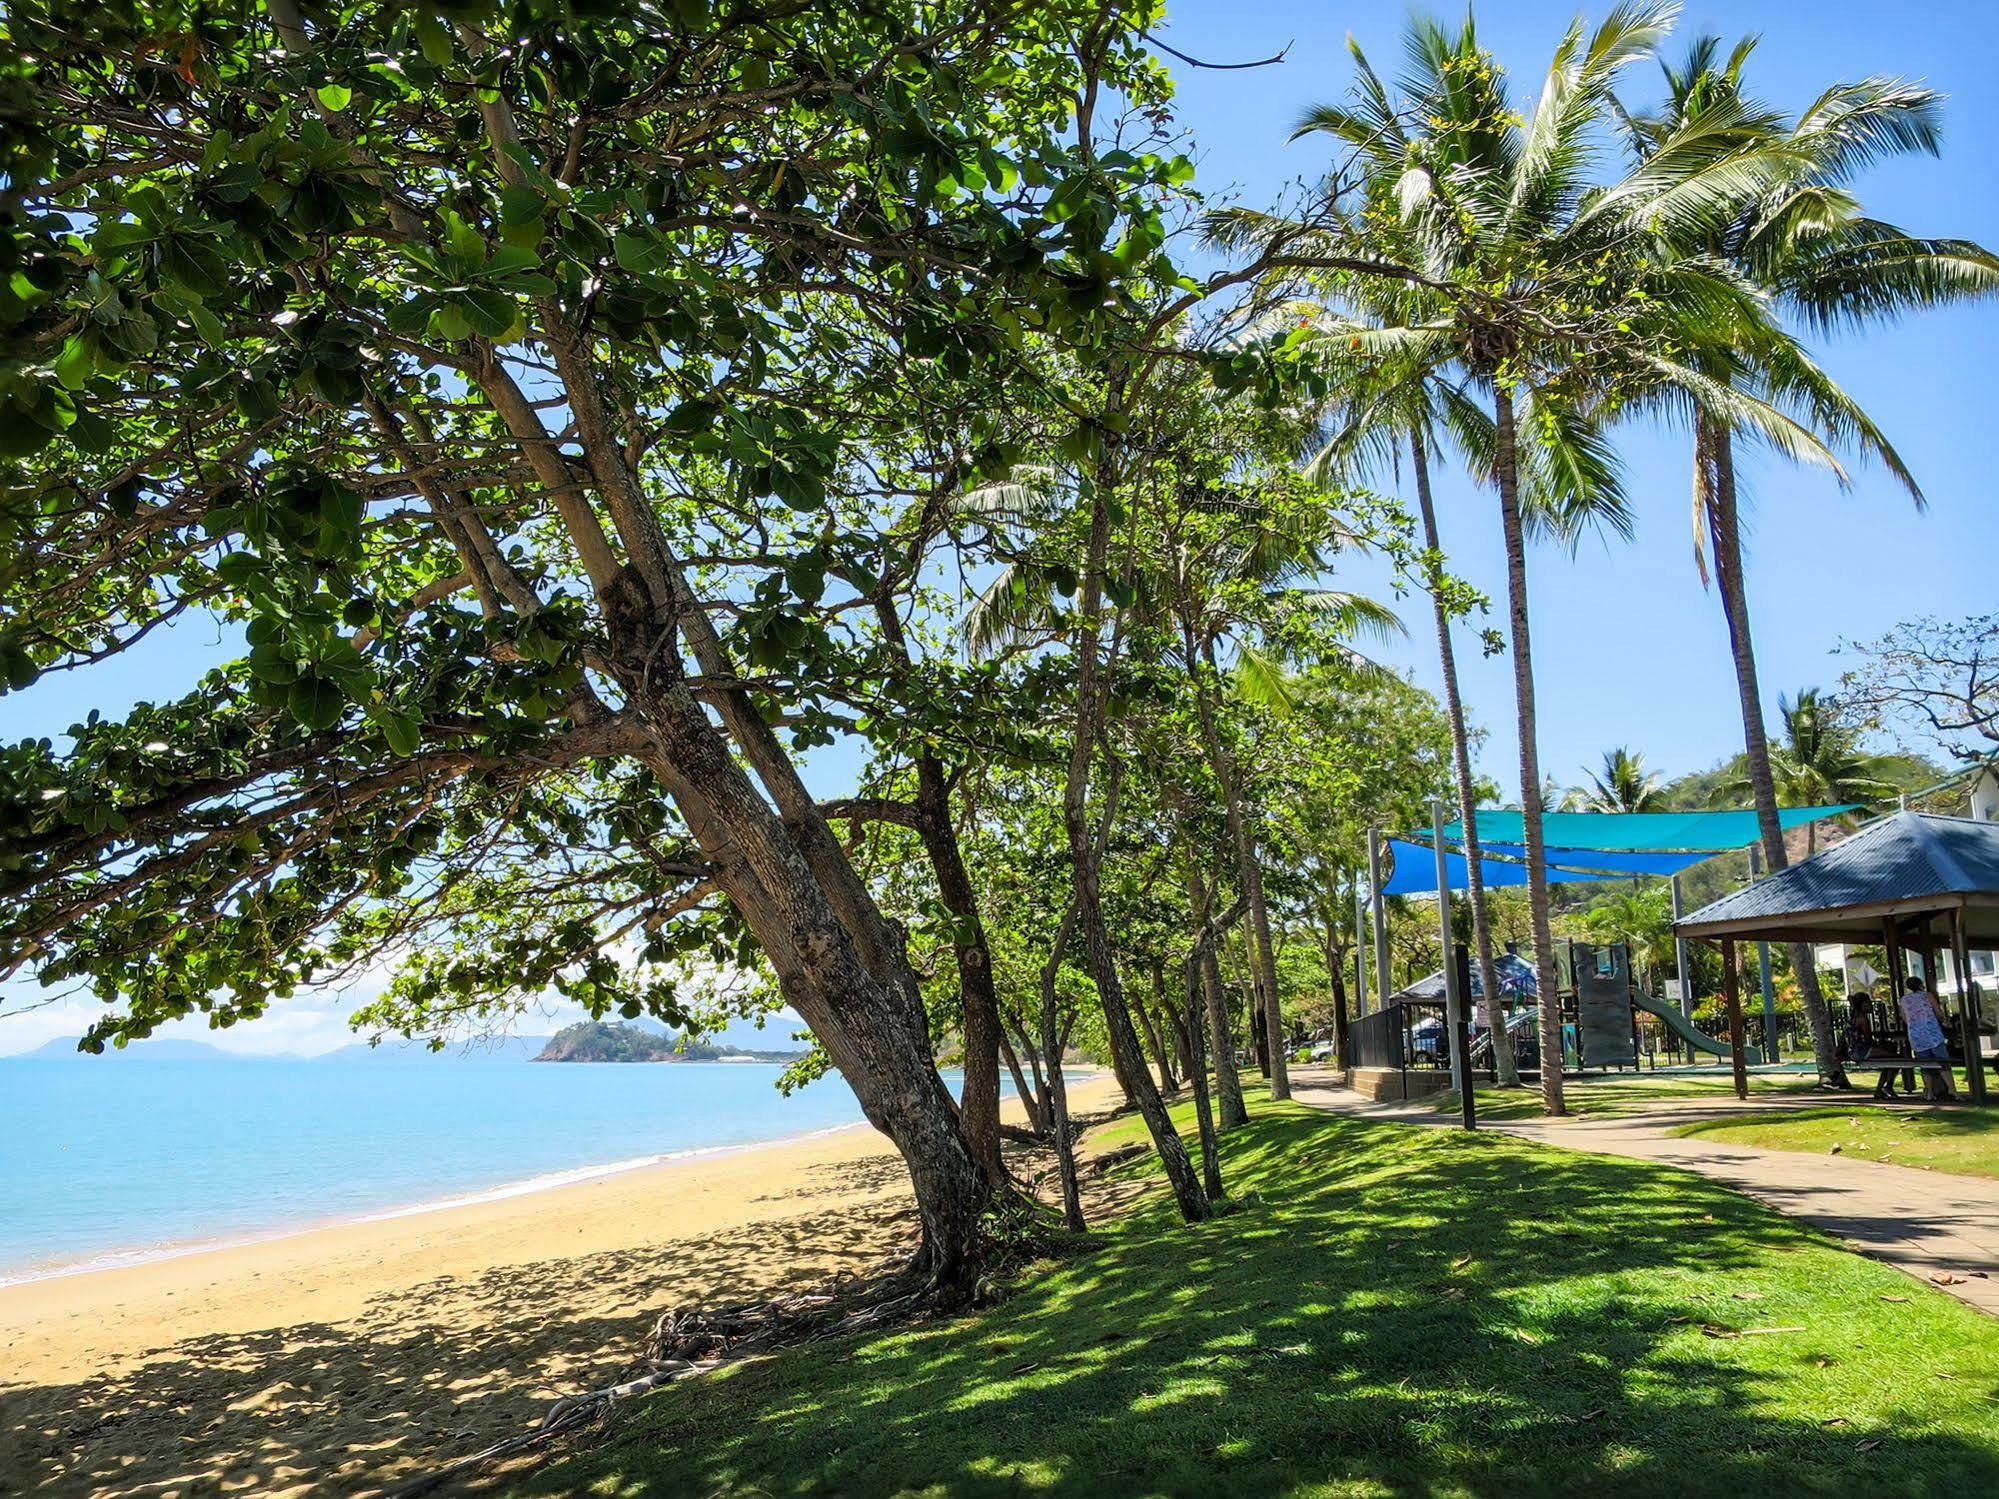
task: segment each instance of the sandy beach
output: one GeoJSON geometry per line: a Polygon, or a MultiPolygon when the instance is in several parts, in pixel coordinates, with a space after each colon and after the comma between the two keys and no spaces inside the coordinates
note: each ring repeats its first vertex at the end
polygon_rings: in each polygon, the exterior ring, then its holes
{"type": "MultiPolygon", "coordinates": [[[[738,1298],[862,1267],[910,1241],[915,1227],[905,1173],[887,1140],[866,1127],[653,1166],[494,1201],[343,1225],[141,1264],[0,1287],[0,1493],[137,1495],[361,1493],[468,1452],[532,1422],[555,1398],[616,1380],[659,1311],[693,1300],[738,1298]]],[[[1115,1086],[1104,1076],[1071,1084],[1078,1110],[1107,1107],[1115,1086]]]]}

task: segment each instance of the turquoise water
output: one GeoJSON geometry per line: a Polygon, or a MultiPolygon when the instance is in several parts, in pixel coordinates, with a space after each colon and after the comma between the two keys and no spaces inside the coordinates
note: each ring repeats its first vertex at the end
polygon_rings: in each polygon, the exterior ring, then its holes
{"type": "Polygon", "coordinates": [[[309,1225],[548,1185],[679,1154],[806,1134],[860,1121],[858,1102],[835,1075],[784,1098],[772,1087],[781,1066],[749,1063],[551,1064],[442,1058],[403,1065],[282,1060],[182,1061],[0,1058],[0,1283],[61,1270],[127,1262],[191,1245],[247,1239],[309,1225]]]}

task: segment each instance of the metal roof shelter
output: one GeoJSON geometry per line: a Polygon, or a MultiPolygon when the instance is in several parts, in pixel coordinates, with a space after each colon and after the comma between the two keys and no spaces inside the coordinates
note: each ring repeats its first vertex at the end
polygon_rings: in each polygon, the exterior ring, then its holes
{"type": "Polygon", "coordinates": [[[1963,910],[1967,940],[1979,946],[1999,946],[1999,824],[1906,811],[1882,818],[1834,846],[1685,916],[1674,929],[1685,937],[1874,943],[1881,940],[1883,920],[1963,910]]]}
{"type": "MultiPolygon", "coordinates": [[[[1724,986],[1733,1039],[1738,1041],[1740,1024],[1733,948],[1738,941],[1881,943],[1888,949],[1890,973],[1902,972],[1900,952],[1912,948],[1929,957],[1947,945],[1953,952],[1958,972],[1969,974],[1969,947],[1999,948],[1999,824],[1903,811],[1873,822],[1849,839],[1699,909],[1674,924],[1676,937],[1717,941],[1723,949],[1724,986]]],[[[1985,1095],[1977,1012],[1967,1003],[1959,1022],[1972,1098],[1982,1103],[1985,1095]]],[[[1743,1088],[1738,1048],[1738,1088],[1743,1088]]]]}
{"type": "MultiPolygon", "coordinates": [[[[1533,966],[1516,954],[1508,952],[1495,955],[1494,966],[1502,994],[1531,995],[1537,992],[1537,977],[1533,966]]],[[[1433,1003],[1446,998],[1446,975],[1442,968],[1426,977],[1416,980],[1390,996],[1387,1002],[1392,1004],[1407,1001],[1433,1003]]],[[[1469,974],[1470,995],[1475,998],[1483,998],[1482,982],[1478,965],[1472,963],[1469,974]]]]}

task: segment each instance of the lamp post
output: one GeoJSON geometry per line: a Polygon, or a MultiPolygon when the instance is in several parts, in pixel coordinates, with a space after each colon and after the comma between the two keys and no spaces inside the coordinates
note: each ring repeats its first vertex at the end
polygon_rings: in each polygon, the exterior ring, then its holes
{"type": "Polygon", "coordinates": [[[1383,896],[1382,851],[1379,829],[1370,828],[1368,834],[1370,875],[1373,894],[1373,936],[1377,1001],[1384,1006],[1391,992],[1389,945],[1383,896]]]}

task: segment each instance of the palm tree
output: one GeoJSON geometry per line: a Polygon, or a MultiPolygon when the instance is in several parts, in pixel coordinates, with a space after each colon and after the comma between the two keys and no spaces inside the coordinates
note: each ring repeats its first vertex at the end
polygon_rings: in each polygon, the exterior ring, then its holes
{"type": "MultiPolygon", "coordinates": [[[[1664,136],[1652,156],[1606,186],[1591,185],[1617,73],[1655,50],[1670,29],[1673,5],[1632,0],[1587,35],[1578,20],[1559,44],[1538,101],[1524,118],[1513,108],[1503,71],[1479,48],[1469,19],[1454,33],[1425,18],[1411,22],[1401,102],[1354,46],[1358,77],[1352,103],[1315,108],[1300,128],[1330,133],[1352,152],[1366,174],[1358,246],[1381,261],[1378,273],[1434,292],[1405,326],[1341,335],[1349,351],[1415,362],[1455,376],[1454,388],[1490,402],[1492,472],[1505,544],[1531,923],[1542,993],[1555,992],[1527,590],[1526,538],[1536,526],[1574,537],[1584,522],[1626,524],[1614,461],[1599,432],[1614,392],[1702,378],[1675,358],[1675,330],[1698,319],[1726,323],[1749,315],[1751,300],[1722,269],[1688,259],[1666,266],[1646,252],[1663,229],[1701,227],[1716,210],[1773,180],[1781,164],[1766,141],[1720,130],[1710,119],[1664,136]],[[1531,512],[1524,503],[1523,474],[1536,447],[1553,484],[1531,512]],[[1387,251],[1373,234],[1385,222],[1400,226],[1387,251]]],[[[1796,446],[1796,426],[1744,395],[1726,401],[1739,420],[1796,446]]],[[[1561,1055],[1557,1007],[1542,1005],[1543,1056],[1561,1055]]],[[[1543,1068],[1544,1107],[1551,1115],[1564,1112],[1559,1067],[1543,1068]]],[[[1355,277],[1354,242],[1328,247],[1327,262],[1355,277]]],[[[1258,231],[1250,216],[1235,215],[1221,229],[1246,237],[1258,231]]],[[[1294,262],[1309,267],[1312,259],[1294,244],[1294,262]]]]}
{"type": "MultiPolygon", "coordinates": [[[[1502,1004],[1484,885],[1476,806],[1478,795],[1470,758],[1470,735],[1460,689],[1452,631],[1453,600],[1436,513],[1431,478],[1432,459],[1448,426],[1466,433],[1471,451],[1490,456],[1490,434],[1481,412],[1443,387],[1423,368],[1399,369],[1391,363],[1371,369],[1360,367],[1345,372],[1340,430],[1308,467],[1307,474],[1323,485],[1349,474],[1398,468],[1406,449],[1423,537],[1424,580],[1431,597],[1444,703],[1452,741],[1454,782],[1467,865],[1467,892],[1488,1034],[1503,1035],[1502,1004]]],[[[1355,289],[1350,298],[1376,302],[1375,310],[1399,323],[1414,321],[1398,303],[1421,292],[1376,286],[1355,289]]],[[[1502,1045],[1494,1050],[1496,1080],[1502,1088],[1520,1085],[1513,1049],[1502,1045]]],[[[1335,342],[1346,319],[1321,309],[1314,319],[1335,342]]]]}
{"type": "Polygon", "coordinates": [[[1660,774],[1646,770],[1643,754],[1622,746],[1604,753],[1600,771],[1585,771],[1590,783],[1573,791],[1565,800],[1565,805],[1577,811],[1623,814],[1644,812],[1652,809],[1658,798],[1662,782],[1660,774]]]}
{"type": "MultiPolygon", "coordinates": [[[[1855,732],[1840,722],[1834,709],[1816,688],[1803,688],[1793,697],[1779,697],[1781,738],[1771,751],[1771,775],[1778,795],[1786,805],[1828,805],[1852,802],[1873,804],[1894,793],[1895,786],[1879,773],[1886,767],[1885,757],[1869,755],[1859,749],[1855,732]]],[[[1746,763],[1742,774],[1727,783],[1727,792],[1738,797],[1749,792],[1753,784],[1746,763]]],[[[1807,852],[1816,853],[1816,823],[1807,825],[1807,852]]]]}
{"type": "MultiPolygon", "coordinates": [[[[1656,116],[1623,116],[1626,129],[1642,161],[1655,161],[1690,129],[1776,142],[1790,165],[1773,180],[1741,195],[1729,212],[1677,230],[1672,252],[1729,268],[1738,279],[1820,330],[1999,291],[1999,260],[1971,241],[1920,238],[1866,215],[1849,184],[1858,172],[1896,154],[1937,153],[1940,94],[1882,76],[1831,87],[1790,123],[1745,95],[1741,76],[1755,42],[1743,41],[1723,60],[1715,37],[1694,41],[1682,65],[1665,67],[1667,102],[1656,116]]],[[[1744,429],[1725,398],[1745,389],[1796,412],[1825,436],[1880,458],[1920,506],[1922,493],[1894,450],[1860,407],[1769,322],[1738,320],[1690,348],[1687,357],[1710,385],[1693,399],[1696,560],[1706,581],[1708,547],[1728,629],[1745,734],[1748,780],[1770,869],[1788,863],[1779,820],[1776,779],[1762,709],[1742,564],[1739,484],[1733,450],[1744,429]]],[[[1809,950],[1795,943],[1791,951],[1822,1082],[1843,1087],[1845,1080],[1809,950]]],[[[1825,461],[1819,445],[1777,443],[1786,456],[1825,461]]],[[[1749,435],[1771,436],[1760,422],[1749,435]]]]}

